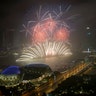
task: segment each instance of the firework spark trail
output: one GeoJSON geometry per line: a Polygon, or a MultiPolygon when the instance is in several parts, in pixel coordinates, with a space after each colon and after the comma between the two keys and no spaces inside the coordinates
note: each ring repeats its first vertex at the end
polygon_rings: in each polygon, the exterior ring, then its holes
{"type": "Polygon", "coordinates": [[[18,61],[23,61],[32,59],[37,58],[41,58],[49,56],[58,56],[59,54],[59,56],[68,54],[72,54],[70,49],[68,49],[68,45],[67,47],[65,43],[64,45],[64,42],[59,42],[53,41],[55,42],[48,42],[35,44],[35,47],[33,48],[31,47],[27,49],[26,47],[25,51],[23,50],[22,54],[19,59],[15,60],[18,61]]]}
{"type": "Polygon", "coordinates": [[[46,17],[48,15],[49,11],[47,11],[47,13],[46,11],[42,17],[41,15],[41,21],[44,21],[48,19],[49,18],[43,18],[46,17]]]}
{"type": "Polygon", "coordinates": [[[67,5],[66,7],[66,11],[65,9],[64,13],[68,12],[71,7],[71,5],[67,5]]]}
{"type": "Polygon", "coordinates": [[[28,34],[32,35],[30,33],[30,29],[29,31],[28,26],[25,26],[24,24],[22,25],[24,28],[25,29],[21,31],[21,32],[25,31],[26,33],[26,38],[28,34]]]}
{"type": "MultiPolygon", "coordinates": [[[[62,12],[61,6],[60,5],[60,10],[59,11],[61,12],[57,13],[57,12],[53,10],[53,12],[47,11],[41,16],[42,5],[41,7],[40,5],[39,11],[37,15],[38,20],[36,21],[28,21],[28,25],[26,26],[25,27],[23,23],[23,26],[26,32],[26,34],[32,35],[32,39],[31,40],[36,43],[37,42],[41,42],[39,41],[43,42],[44,41],[45,43],[46,39],[49,40],[51,39],[52,41],[52,39],[55,34],[54,34],[56,30],[56,28],[57,30],[59,25],[59,29],[62,27],[69,28],[69,26],[64,22],[63,22],[60,20],[58,18],[68,11],[70,9],[71,5],[69,7],[68,5],[64,8],[66,8],[65,12],[62,12]],[[33,26],[30,26],[30,22],[32,24],[33,22],[33,26]],[[36,24],[34,26],[34,23],[38,23],[36,24]],[[40,34],[41,32],[41,36],[39,36],[40,34]],[[54,15],[51,14],[55,13],[54,14],[54,15]],[[39,37],[40,40],[38,40],[39,37]],[[43,40],[41,40],[42,37],[43,40]]],[[[68,32],[65,33],[68,34],[68,32]]],[[[66,39],[68,39],[67,37],[66,39]]]]}

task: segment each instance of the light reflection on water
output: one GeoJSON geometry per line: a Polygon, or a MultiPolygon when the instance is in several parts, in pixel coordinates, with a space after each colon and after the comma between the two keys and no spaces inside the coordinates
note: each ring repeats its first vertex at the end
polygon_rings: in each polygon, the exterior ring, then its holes
{"type": "MultiPolygon", "coordinates": [[[[17,62],[22,65],[31,64],[36,63],[34,64],[41,63],[46,64],[50,66],[52,70],[57,71],[61,71],[65,66],[66,65],[71,61],[72,57],[70,56],[64,57],[66,56],[61,56],[57,57],[50,57],[38,59],[34,59],[29,61],[29,60],[25,62],[26,61],[22,62],[17,62]]],[[[69,64],[69,66],[70,66],[70,65],[69,64]]]]}
{"type": "Polygon", "coordinates": [[[37,63],[41,63],[48,64],[51,68],[53,71],[61,71],[65,69],[67,65],[68,66],[70,67],[71,65],[70,61],[71,62],[73,60],[77,60],[75,59],[80,58],[83,56],[79,54],[80,55],[77,54],[75,55],[68,56],[66,57],[62,56],[56,57],[58,56],[54,57],[50,57],[39,59],[34,59],[29,61],[23,62],[16,62],[16,59],[18,59],[13,56],[9,56],[2,58],[0,58],[0,70],[1,70],[9,66],[16,65],[23,66],[28,64],[37,63]]]}

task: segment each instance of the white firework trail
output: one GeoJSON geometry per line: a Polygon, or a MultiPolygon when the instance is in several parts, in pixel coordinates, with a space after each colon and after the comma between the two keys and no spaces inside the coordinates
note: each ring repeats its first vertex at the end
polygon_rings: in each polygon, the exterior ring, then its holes
{"type": "Polygon", "coordinates": [[[67,45],[63,42],[49,41],[51,42],[39,43],[34,45],[34,46],[35,47],[31,46],[27,48],[25,48],[22,50],[22,54],[19,59],[16,60],[17,62],[20,61],[18,62],[22,61],[31,60],[37,58],[44,58],[52,56],[62,56],[63,54],[63,56],[67,54],[68,55],[72,55],[72,53],[70,49],[69,50],[68,46],[65,46],[67,45]]]}

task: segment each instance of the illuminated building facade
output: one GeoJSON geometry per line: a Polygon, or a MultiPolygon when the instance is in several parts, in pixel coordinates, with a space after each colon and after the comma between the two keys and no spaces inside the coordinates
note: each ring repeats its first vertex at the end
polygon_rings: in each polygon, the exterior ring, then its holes
{"type": "Polygon", "coordinates": [[[53,72],[49,66],[44,64],[28,64],[30,65],[22,66],[23,67],[15,66],[11,66],[2,71],[0,75],[0,86],[11,87],[13,87],[19,85],[21,83],[25,83],[23,82],[28,83],[29,82],[34,83],[35,81],[35,83],[40,81],[45,78],[48,77],[52,76],[53,72]]]}

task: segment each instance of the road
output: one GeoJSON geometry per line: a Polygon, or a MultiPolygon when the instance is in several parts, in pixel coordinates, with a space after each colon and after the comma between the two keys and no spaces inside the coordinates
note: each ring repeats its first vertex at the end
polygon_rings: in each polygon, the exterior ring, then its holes
{"type": "Polygon", "coordinates": [[[54,90],[58,87],[58,83],[59,84],[63,81],[72,76],[77,74],[81,74],[79,73],[81,72],[86,69],[86,70],[90,67],[91,63],[86,63],[88,64],[84,63],[79,63],[81,64],[78,64],[75,66],[71,68],[66,71],[62,72],[61,75],[59,75],[54,81],[54,78],[50,79],[48,83],[47,81],[47,83],[40,86],[36,88],[36,89],[29,92],[27,92],[24,94],[21,95],[24,96],[31,96],[31,94],[36,93],[36,96],[43,96],[41,95],[45,92],[46,93],[48,93],[54,90]]]}

